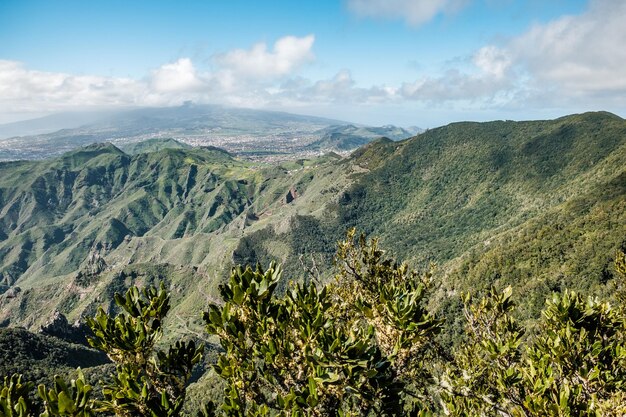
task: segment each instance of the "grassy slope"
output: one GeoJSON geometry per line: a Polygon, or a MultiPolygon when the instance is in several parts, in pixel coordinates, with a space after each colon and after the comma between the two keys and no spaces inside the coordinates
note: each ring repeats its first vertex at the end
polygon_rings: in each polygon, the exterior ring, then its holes
{"type": "Polygon", "coordinates": [[[251,263],[276,259],[286,263],[286,280],[302,278],[301,262],[316,263],[323,275],[329,273],[336,242],[351,225],[382,238],[382,244],[398,256],[422,265],[431,260],[440,263],[443,295],[492,283],[513,283],[536,294],[571,283],[592,280],[596,289],[610,278],[609,257],[624,242],[624,164],[626,156],[626,122],[608,113],[587,113],[550,121],[518,122],[458,123],[432,130],[405,141],[376,140],[342,161],[331,155],[316,161],[296,161],[277,166],[254,165],[231,158],[228,154],[212,149],[166,149],[130,156],[109,145],[90,146],[56,160],[0,164],[0,271],[5,288],[19,285],[23,291],[15,298],[0,300],[0,318],[31,327],[59,306],[72,320],[108,299],[112,289],[135,282],[126,265],[162,265],[163,270],[155,275],[138,267],[135,276],[164,277],[177,292],[176,321],[182,328],[204,307],[232,263],[251,263]],[[105,274],[90,280],[88,258],[95,253],[106,261],[105,274]],[[296,200],[287,204],[288,190],[296,191],[296,200]]]}
{"type": "MultiPolygon", "coordinates": [[[[65,155],[61,158],[35,163],[10,163],[0,164],[0,281],[2,291],[18,286],[21,290],[16,298],[0,297],[0,319],[36,329],[57,307],[74,320],[99,303],[106,303],[112,293],[109,288],[121,289],[135,281],[126,278],[122,286],[116,284],[128,265],[162,265],[166,273],[159,273],[186,295],[176,304],[182,318],[197,314],[198,307],[206,305],[206,295],[213,294],[218,278],[226,274],[232,262],[232,253],[241,237],[259,228],[272,224],[279,228],[289,227],[289,217],[300,211],[320,210],[328,196],[316,197],[320,187],[337,178],[331,167],[336,158],[331,155],[312,161],[298,161],[275,167],[243,162],[218,149],[166,149],[129,156],[111,145],[94,145],[65,155]],[[299,193],[298,201],[307,201],[309,184],[316,191],[305,209],[286,204],[286,195],[292,187],[299,193]],[[101,276],[91,276],[90,257],[104,260],[101,276]]],[[[139,271],[138,275],[152,276],[150,272],[139,271]]]]}
{"type": "MultiPolygon", "coordinates": [[[[442,299],[464,290],[482,288],[491,283],[502,285],[512,284],[529,298],[527,315],[532,316],[539,310],[548,288],[556,289],[568,286],[600,292],[611,292],[604,283],[610,281],[610,259],[626,239],[625,216],[625,200],[626,121],[608,113],[587,113],[549,121],[521,122],[459,123],[432,130],[403,142],[379,141],[357,151],[342,164],[362,173],[353,174],[353,182],[323,219],[293,228],[286,236],[258,235],[239,245],[246,261],[268,258],[262,249],[277,239],[291,247],[291,253],[301,253],[303,241],[314,251],[337,239],[345,228],[352,226],[381,237],[383,246],[399,257],[421,266],[432,260],[439,264],[442,299]]],[[[444,299],[442,308],[452,308],[444,299]]]]}

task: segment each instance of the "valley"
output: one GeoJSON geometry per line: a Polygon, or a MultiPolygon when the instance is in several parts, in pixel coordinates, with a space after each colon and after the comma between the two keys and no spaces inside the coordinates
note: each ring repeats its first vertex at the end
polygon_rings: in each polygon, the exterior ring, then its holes
{"type": "Polygon", "coordinates": [[[146,108],[115,112],[64,114],[33,120],[29,123],[23,122],[0,125],[0,160],[35,160],[62,154],[78,147],[100,142],[109,142],[119,147],[129,146],[146,141],[173,139],[191,146],[215,146],[246,159],[268,162],[278,162],[300,158],[313,158],[330,151],[347,153],[372,140],[383,136],[395,139],[405,139],[422,130],[414,127],[408,130],[389,125],[380,127],[358,126],[337,120],[280,112],[222,107],[215,105],[197,105],[189,102],[179,107],[161,108],[146,108]],[[34,125],[41,133],[33,135],[34,125]],[[63,124],[72,127],[58,129],[63,124]]]}
{"type": "MultiPolygon", "coordinates": [[[[0,320],[3,337],[60,349],[57,338],[85,338],[79,326],[100,307],[117,312],[113,296],[132,286],[166,284],[173,306],[164,324],[167,331],[163,343],[191,337],[207,346],[208,354],[189,389],[192,408],[217,381],[209,365],[221,348],[205,332],[200,313],[218,299],[219,288],[235,265],[268,265],[272,260],[284,265],[277,291],[283,293],[295,282],[333,282],[336,247],[350,227],[380,239],[380,245],[392,256],[424,272],[434,265],[434,293],[427,303],[446,322],[437,341],[445,346],[457,346],[462,332],[462,294],[512,286],[513,296],[520,300],[519,319],[531,327],[539,318],[547,294],[571,289],[613,300],[620,282],[613,266],[617,252],[626,248],[626,121],[608,112],[576,114],[553,120],[520,122],[454,123],[406,139],[366,137],[364,145],[351,152],[325,152],[329,142],[355,144],[355,127],[328,129],[313,158],[304,158],[297,152],[278,162],[212,146],[195,146],[170,138],[153,137],[146,141],[90,144],[47,159],[0,162],[0,320]],[[60,316],[67,320],[55,337],[34,334],[50,327],[51,318],[60,316]]],[[[110,366],[92,350],[78,346],[90,379],[98,379],[110,366]]],[[[31,377],[44,382],[54,372],[67,372],[75,362],[46,359],[31,377]]]]}
{"type": "MultiPolygon", "coordinates": [[[[324,280],[331,276],[335,244],[351,226],[381,239],[381,243],[395,255],[423,268],[430,262],[438,263],[442,294],[495,284],[511,284],[538,297],[550,288],[565,286],[601,292],[611,280],[610,263],[612,254],[626,243],[624,233],[626,122],[612,114],[590,113],[550,121],[471,123],[452,124],[403,141],[377,140],[344,157],[332,153],[309,160],[299,159],[273,164],[240,158],[214,147],[193,147],[179,142],[159,139],[128,146],[126,153],[112,144],[94,144],[48,160],[9,162],[0,164],[0,281],[3,294],[0,304],[0,320],[7,325],[36,329],[58,308],[74,322],[111,296],[113,290],[137,280],[166,279],[176,294],[179,317],[194,317],[234,264],[266,264],[273,259],[285,264],[287,279],[302,279],[300,262],[315,262],[324,280]]],[[[529,317],[541,307],[539,300],[529,308],[529,317]]],[[[451,301],[442,296],[442,309],[451,301]]]]}

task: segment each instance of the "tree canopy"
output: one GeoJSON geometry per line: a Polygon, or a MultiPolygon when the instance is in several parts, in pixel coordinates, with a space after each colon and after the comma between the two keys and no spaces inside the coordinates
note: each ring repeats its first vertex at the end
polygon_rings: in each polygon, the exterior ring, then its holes
{"type": "MultiPolygon", "coordinates": [[[[444,322],[428,305],[435,285],[431,271],[418,272],[386,255],[375,239],[369,240],[352,230],[338,246],[335,279],[325,283],[314,278],[305,283],[292,282],[281,292],[282,268],[273,262],[265,268],[235,267],[220,289],[221,301],[212,303],[203,314],[207,332],[222,345],[213,369],[227,383],[222,401],[209,400],[199,414],[206,416],[437,416],[620,416],[626,414],[626,258],[620,251],[615,258],[614,272],[623,280],[612,304],[568,290],[549,296],[539,320],[529,327],[515,319],[515,298],[510,287],[462,296],[465,327],[461,343],[446,351],[437,341],[444,322]]],[[[162,351],[163,320],[170,309],[169,295],[163,286],[140,289],[133,287],[115,297],[120,313],[115,315],[100,310],[86,321],[93,333],[89,344],[106,353],[117,367],[109,382],[103,383],[98,394],[80,371],[68,382],[58,375],[50,389],[40,384],[37,391],[40,403],[32,400],[33,383],[23,381],[20,375],[6,376],[0,390],[0,417],[21,416],[181,416],[192,369],[201,359],[203,345],[190,341],[178,341],[162,351]]]]}

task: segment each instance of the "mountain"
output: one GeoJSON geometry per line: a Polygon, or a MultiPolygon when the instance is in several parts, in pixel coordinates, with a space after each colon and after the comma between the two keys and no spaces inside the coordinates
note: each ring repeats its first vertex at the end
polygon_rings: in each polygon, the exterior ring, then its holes
{"type": "Polygon", "coordinates": [[[95,123],[109,116],[111,112],[69,112],[50,115],[38,118],[9,123],[0,124],[0,139],[3,139],[20,136],[30,136],[50,133],[64,129],[68,129],[77,128],[83,125],[95,123]]]}
{"type": "Polygon", "coordinates": [[[387,125],[379,127],[375,127],[348,125],[340,125],[338,126],[331,126],[318,131],[321,137],[317,140],[308,145],[308,149],[318,149],[344,151],[350,151],[368,143],[377,138],[385,137],[394,140],[400,140],[408,138],[416,134],[402,128],[391,125],[387,125]]]}
{"type": "Polygon", "coordinates": [[[335,154],[274,164],[242,160],[218,148],[172,148],[155,141],[141,147],[147,151],[131,155],[110,144],[91,145],[47,161],[0,162],[0,322],[36,329],[58,309],[72,322],[94,312],[97,305],[110,305],[112,294],[130,285],[164,281],[173,294],[173,309],[168,326],[181,331],[190,328],[201,329],[198,313],[216,293],[217,286],[234,263],[264,263],[274,258],[286,264],[284,280],[303,279],[302,263],[315,267],[322,279],[332,276],[332,259],[336,243],[350,226],[381,238],[381,245],[416,266],[437,262],[438,308],[452,318],[459,313],[458,294],[463,291],[510,284],[525,295],[525,316],[535,316],[548,291],[571,287],[609,295],[614,284],[611,258],[626,241],[626,121],[610,113],[586,113],[553,120],[520,122],[455,123],[403,140],[375,139],[343,159],[335,154]]]}
{"type": "Polygon", "coordinates": [[[337,156],[329,155],[313,161],[295,161],[285,165],[273,166],[236,160],[226,151],[213,148],[174,149],[166,148],[153,152],[128,155],[112,144],[94,144],[49,160],[0,163],[0,288],[6,291],[0,300],[0,319],[12,325],[20,324],[36,329],[53,314],[32,314],[41,300],[46,299],[47,307],[60,309],[72,321],[93,310],[116,291],[132,282],[166,278],[186,295],[194,294],[201,300],[206,288],[218,284],[207,280],[228,269],[234,249],[243,232],[269,222],[281,222],[297,209],[286,201],[298,193],[297,201],[309,199],[303,195],[315,175],[317,180],[311,188],[317,207],[310,203],[313,210],[321,210],[323,201],[332,198],[330,192],[320,197],[321,188],[335,179],[331,177],[337,156]]]}
{"type": "Polygon", "coordinates": [[[72,374],[78,366],[85,371],[87,377],[95,383],[109,372],[113,366],[105,354],[99,351],[81,345],[69,343],[56,338],[38,333],[33,333],[24,329],[0,328],[0,374],[6,376],[15,373],[23,373],[26,380],[50,385],[54,380],[54,376],[60,374],[72,374]]]}
{"type": "Polygon", "coordinates": [[[352,171],[351,182],[322,217],[300,217],[287,232],[260,231],[243,239],[237,250],[238,259],[253,263],[259,260],[265,262],[272,256],[264,251],[277,240],[290,248],[290,262],[296,263],[299,254],[329,261],[333,250],[327,251],[348,226],[381,238],[381,244],[401,259],[423,266],[434,260],[439,266],[441,307],[452,316],[459,313],[459,299],[448,296],[493,285],[504,286],[510,284],[525,295],[526,318],[537,314],[548,292],[561,288],[570,288],[608,294],[612,293],[612,258],[620,247],[626,246],[626,174],[624,163],[626,156],[626,121],[609,113],[586,113],[549,121],[469,123],[457,123],[428,131],[405,141],[378,140],[365,146],[340,163],[344,169],[352,171]]]}
{"type": "Polygon", "coordinates": [[[156,138],[172,138],[192,145],[219,146],[229,151],[250,154],[284,151],[292,152],[305,146],[319,136],[313,133],[325,127],[342,123],[336,120],[279,112],[186,103],[178,107],[136,109],[117,112],[58,115],[9,125],[0,125],[0,138],[12,132],[28,133],[32,136],[14,137],[0,139],[0,160],[33,159],[42,159],[97,142],[110,142],[120,146],[156,138]],[[53,132],[31,135],[37,131],[48,131],[51,127],[64,127],[53,132]]]}
{"type": "Polygon", "coordinates": [[[159,151],[165,149],[191,149],[192,146],[176,140],[172,138],[153,138],[145,141],[127,144],[120,146],[121,150],[130,155],[133,155],[141,153],[147,153],[159,151]]]}
{"type": "Polygon", "coordinates": [[[619,177],[621,170],[616,158],[622,155],[625,138],[624,121],[617,116],[601,113],[589,113],[548,121],[471,123],[456,123],[426,132],[413,139],[398,144],[389,142],[379,143],[375,152],[352,155],[354,163],[369,169],[345,195],[339,210],[341,215],[352,224],[377,234],[388,236],[389,243],[410,255],[423,259],[448,260],[502,229],[507,229],[576,197],[594,191],[619,177]],[[374,159],[386,155],[380,163],[374,159]]]}

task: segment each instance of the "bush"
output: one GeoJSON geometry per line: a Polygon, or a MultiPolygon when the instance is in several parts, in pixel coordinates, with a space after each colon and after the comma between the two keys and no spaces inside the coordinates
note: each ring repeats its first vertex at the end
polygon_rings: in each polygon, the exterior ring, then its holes
{"type": "MultiPolygon", "coordinates": [[[[275,292],[281,279],[281,268],[272,262],[267,269],[234,267],[227,283],[220,287],[222,302],[211,304],[203,316],[209,333],[218,337],[222,348],[213,369],[225,385],[223,400],[218,404],[209,401],[200,413],[205,416],[433,416],[626,416],[626,257],[622,252],[615,257],[615,271],[622,279],[614,306],[567,290],[548,300],[537,325],[527,330],[515,320],[511,289],[491,289],[481,296],[464,295],[465,340],[451,352],[443,351],[436,341],[443,324],[427,307],[431,285],[431,272],[419,273],[386,257],[375,239],[368,241],[351,230],[339,245],[336,258],[337,274],[333,283],[292,284],[282,296],[275,292]]],[[[93,398],[93,389],[79,370],[78,377],[68,383],[57,376],[51,390],[40,384],[38,393],[44,404],[43,417],[104,415],[161,417],[181,415],[192,367],[200,360],[203,349],[192,342],[178,342],[165,352],[155,348],[162,335],[162,322],[169,309],[169,297],[162,286],[141,291],[134,287],[114,298],[123,311],[113,318],[101,309],[87,322],[94,334],[90,344],[106,353],[118,366],[111,382],[103,387],[102,398],[93,398]]],[[[35,408],[28,398],[34,384],[22,382],[20,375],[12,375],[0,388],[0,417],[32,416],[35,408]]]]}

